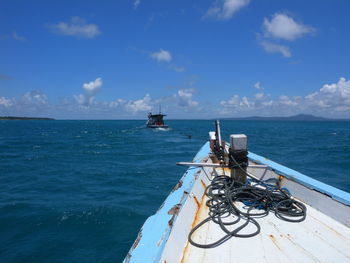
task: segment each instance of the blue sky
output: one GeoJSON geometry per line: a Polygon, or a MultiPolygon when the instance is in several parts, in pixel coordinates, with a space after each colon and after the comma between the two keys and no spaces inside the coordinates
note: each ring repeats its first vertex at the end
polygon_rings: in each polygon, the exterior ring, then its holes
{"type": "Polygon", "coordinates": [[[264,116],[289,115],[305,113],[337,118],[350,117],[350,20],[348,13],[350,2],[346,0],[299,1],[263,0],[226,0],[184,1],[176,0],[148,1],[144,0],[106,1],[15,1],[0,2],[0,115],[47,116],[64,119],[134,119],[144,118],[149,110],[157,111],[159,103],[170,118],[215,118],[259,115],[264,116]]]}

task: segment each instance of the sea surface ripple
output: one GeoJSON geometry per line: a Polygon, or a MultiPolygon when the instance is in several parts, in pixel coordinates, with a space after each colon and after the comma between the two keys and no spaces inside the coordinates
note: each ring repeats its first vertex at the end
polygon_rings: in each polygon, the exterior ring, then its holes
{"type": "MultiPolygon", "coordinates": [[[[135,239],[140,228],[147,217],[153,215],[184,172],[186,168],[175,166],[176,161],[191,161],[198,150],[208,137],[208,131],[213,130],[213,121],[167,121],[172,129],[159,131],[144,128],[144,121],[0,121],[0,262],[121,262],[135,239]]],[[[249,150],[338,188],[350,192],[350,122],[326,122],[222,121],[222,138],[228,140],[230,133],[244,133],[248,135],[249,143],[249,150]]]]}

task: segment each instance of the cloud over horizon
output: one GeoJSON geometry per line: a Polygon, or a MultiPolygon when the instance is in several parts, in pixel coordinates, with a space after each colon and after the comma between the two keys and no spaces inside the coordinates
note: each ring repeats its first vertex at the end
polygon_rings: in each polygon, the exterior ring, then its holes
{"type": "Polygon", "coordinates": [[[85,93],[84,94],[74,95],[75,100],[82,106],[84,107],[88,107],[92,105],[94,101],[95,97],[95,95],[101,88],[103,83],[101,78],[99,77],[93,81],[86,83],[83,84],[83,88],[85,91],[85,93]]]}
{"type": "Polygon", "coordinates": [[[132,113],[143,112],[147,112],[152,110],[152,103],[151,98],[149,94],[145,94],[144,98],[132,101],[127,102],[127,103],[125,106],[126,110],[132,113]]]}
{"type": "Polygon", "coordinates": [[[19,115],[24,116],[33,115],[42,116],[48,113],[50,109],[53,105],[50,104],[47,96],[42,92],[38,90],[33,90],[25,93],[19,99],[11,98],[7,98],[3,96],[0,96],[0,115],[4,115],[8,116],[13,115],[19,115]]]}
{"type": "Polygon", "coordinates": [[[46,95],[41,92],[37,90],[36,90],[25,93],[22,97],[21,102],[22,103],[29,105],[47,105],[48,103],[48,99],[46,95]]]}
{"type": "Polygon", "coordinates": [[[276,99],[271,98],[271,96],[261,92],[257,93],[252,97],[240,96],[236,94],[227,100],[222,100],[219,104],[223,107],[218,111],[222,115],[227,115],[240,113],[246,116],[251,115],[267,115],[276,116],[283,115],[283,116],[303,113],[307,113],[330,117],[335,116],[350,116],[350,81],[342,77],[337,83],[322,85],[324,86],[317,91],[303,96],[293,96],[281,95],[276,99]]]}
{"type": "Polygon", "coordinates": [[[0,99],[0,106],[2,106],[6,108],[11,107],[13,104],[13,100],[11,99],[9,99],[3,96],[1,96],[0,99]]]}
{"type": "Polygon", "coordinates": [[[190,89],[179,89],[176,95],[175,94],[175,98],[179,99],[177,104],[181,107],[194,107],[198,106],[199,103],[192,98],[195,91],[196,90],[192,88],[190,89]]]}
{"type": "Polygon", "coordinates": [[[203,104],[193,97],[197,90],[190,88],[185,88],[177,89],[173,94],[164,97],[152,98],[150,94],[146,94],[142,98],[131,100],[119,98],[109,101],[96,101],[95,96],[102,86],[102,78],[98,78],[93,81],[84,83],[82,87],[85,93],[73,96],[74,100],[70,99],[66,99],[56,105],[50,104],[47,96],[43,93],[36,90],[25,93],[20,99],[8,98],[4,96],[0,96],[0,114],[4,115],[19,114],[25,116],[29,114],[35,114],[43,116],[59,111],[74,116],[79,113],[87,114],[86,117],[95,114],[96,118],[141,118],[146,116],[146,113],[155,109],[162,105],[167,114],[174,118],[179,117],[201,117],[212,118],[220,116],[225,117],[250,116],[254,115],[261,116],[288,116],[296,114],[304,113],[327,117],[344,118],[350,116],[350,81],[342,77],[337,82],[329,84],[325,84],[318,90],[309,94],[297,96],[290,96],[282,94],[274,98],[266,92],[259,81],[251,88],[257,91],[253,96],[244,96],[237,94],[231,96],[211,105],[203,104]]]}

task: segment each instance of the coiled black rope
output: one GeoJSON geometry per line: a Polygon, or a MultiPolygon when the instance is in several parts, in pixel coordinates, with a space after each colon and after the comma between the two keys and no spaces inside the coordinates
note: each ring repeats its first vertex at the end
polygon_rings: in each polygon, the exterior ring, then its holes
{"type": "Polygon", "coordinates": [[[202,248],[213,248],[218,246],[233,237],[247,238],[252,237],[260,233],[260,226],[255,218],[263,217],[268,215],[271,210],[279,219],[291,222],[300,222],[304,220],[306,216],[306,206],[292,198],[288,190],[280,187],[279,180],[272,178],[263,181],[252,178],[247,180],[246,184],[241,184],[233,181],[233,179],[227,176],[220,175],[215,177],[207,188],[205,193],[208,197],[206,204],[209,208],[209,216],[193,228],[189,234],[188,240],[192,245],[202,248]],[[205,224],[212,221],[219,225],[225,234],[222,238],[211,244],[200,244],[192,240],[193,233],[205,224]],[[249,225],[254,226],[253,231],[249,233],[241,233],[249,225]],[[244,203],[243,210],[237,207],[238,202],[244,203]]]}

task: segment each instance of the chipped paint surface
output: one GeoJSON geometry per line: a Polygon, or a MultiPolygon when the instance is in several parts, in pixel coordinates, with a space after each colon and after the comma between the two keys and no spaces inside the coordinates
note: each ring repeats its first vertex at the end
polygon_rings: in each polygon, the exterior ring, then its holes
{"type": "MultiPolygon", "coordinates": [[[[199,203],[197,199],[196,202],[198,202],[198,208],[193,220],[191,227],[191,229],[192,229],[206,217],[209,216],[204,214],[203,215],[204,208],[206,205],[206,197],[204,194],[203,196],[200,203],[199,203]]],[[[181,263],[184,263],[186,259],[190,249],[191,244],[188,242],[187,242],[185,247],[181,261],[181,263]]]]}
{"type": "Polygon", "coordinates": [[[181,204],[177,204],[173,206],[168,212],[169,215],[177,215],[181,207],[181,204]]]}
{"type": "MultiPolygon", "coordinates": [[[[142,227],[139,234],[140,238],[129,251],[124,260],[124,263],[141,262],[159,262],[161,256],[167,240],[173,226],[176,222],[177,215],[173,215],[168,213],[175,205],[184,203],[192,189],[194,182],[194,177],[198,175],[200,168],[190,167],[185,173],[181,180],[182,183],[178,183],[173,191],[169,195],[155,215],[149,217],[142,227]]],[[[201,162],[207,158],[208,158],[209,148],[209,143],[206,143],[199,151],[194,159],[195,162],[201,162]]]]}
{"type": "Polygon", "coordinates": [[[175,218],[178,214],[180,210],[181,206],[181,204],[177,204],[173,206],[168,212],[169,215],[172,215],[171,219],[168,222],[168,224],[171,228],[173,225],[173,223],[175,218]]]}
{"type": "MultiPolygon", "coordinates": [[[[169,263],[182,262],[219,262],[246,262],[350,262],[350,221],[348,216],[350,212],[350,194],[320,182],[255,154],[249,153],[250,162],[267,165],[270,169],[251,169],[251,173],[259,177],[263,175],[267,178],[273,177],[278,179],[282,187],[287,187],[295,198],[305,202],[308,210],[306,221],[296,224],[283,221],[272,214],[259,220],[262,230],[260,234],[252,238],[234,238],[214,249],[201,249],[194,247],[187,242],[187,237],[190,229],[208,216],[208,210],[204,193],[208,180],[204,172],[199,168],[190,167],[156,213],[147,219],[134,244],[123,262],[165,262],[169,263]]],[[[201,243],[209,243],[218,239],[224,233],[213,223],[208,223],[194,235],[194,240],[201,243]]],[[[209,151],[209,143],[203,146],[194,159],[195,162],[211,161],[208,155],[209,151]]],[[[230,175],[228,171],[221,169],[215,169],[217,173],[230,175]]]]}
{"type": "Polygon", "coordinates": [[[181,179],[180,179],[173,189],[172,192],[178,190],[180,187],[181,189],[181,187],[183,183],[181,179]]]}
{"type": "MultiPolygon", "coordinates": [[[[190,263],[199,262],[203,263],[216,262],[326,262],[350,262],[350,229],[331,218],[321,213],[315,209],[307,205],[307,216],[306,220],[300,223],[291,223],[280,220],[272,212],[266,217],[257,219],[261,227],[261,231],[257,236],[250,238],[233,238],[217,247],[212,249],[203,249],[195,247],[187,243],[181,263],[190,263]]],[[[211,243],[217,240],[225,234],[216,223],[211,222],[204,225],[193,235],[193,239],[197,242],[206,244],[211,243]]],[[[206,218],[209,211],[205,204],[201,206],[193,222],[193,227],[206,218]]],[[[206,198],[203,198],[202,205],[206,203],[206,198]]]]}
{"type": "Polygon", "coordinates": [[[135,249],[137,247],[142,235],[142,234],[141,230],[138,234],[138,235],[132,247],[132,249],[135,249]]]}

